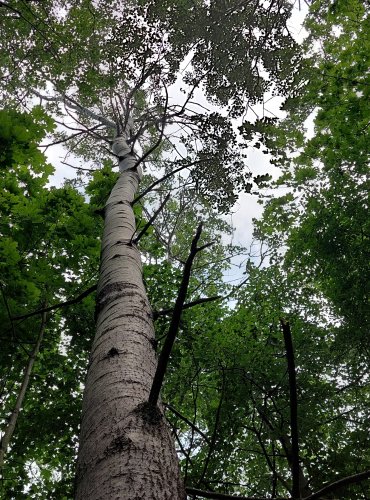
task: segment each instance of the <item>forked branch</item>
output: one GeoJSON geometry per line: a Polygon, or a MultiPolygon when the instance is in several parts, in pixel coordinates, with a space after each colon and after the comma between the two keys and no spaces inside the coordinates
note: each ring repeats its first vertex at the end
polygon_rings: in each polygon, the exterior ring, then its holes
{"type": "Polygon", "coordinates": [[[174,308],[169,330],[159,357],[157,368],[154,377],[148,401],[150,406],[156,406],[172,349],[178,330],[180,322],[181,314],[186,297],[190,278],[192,265],[195,257],[199,251],[209,245],[203,245],[203,247],[197,247],[202,231],[202,222],[198,227],[195,235],[192,241],[190,252],[184,267],[182,280],[174,308]]]}

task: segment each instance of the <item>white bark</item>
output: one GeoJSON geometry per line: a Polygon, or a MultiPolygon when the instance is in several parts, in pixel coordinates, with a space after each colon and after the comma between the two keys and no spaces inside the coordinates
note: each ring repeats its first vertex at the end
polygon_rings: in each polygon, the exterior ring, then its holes
{"type": "MultiPolygon", "coordinates": [[[[156,358],[153,345],[154,333],[151,310],[143,283],[140,253],[131,240],[135,230],[135,220],[131,204],[139,183],[140,175],[136,170],[126,170],[126,165],[134,166],[135,158],[124,151],[126,164],[121,166],[122,172],[105,206],[105,226],[102,244],[101,267],[97,296],[97,330],[92,349],[84,396],[75,495],[76,500],[112,500],[181,500],[186,497],[180,477],[178,462],[172,438],[161,409],[159,414],[154,413],[153,418],[141,409],[141,405],[147,401],[156,367],[156,358]]],[[[120,140],[115,147],[127,147],[120,140]]]]}

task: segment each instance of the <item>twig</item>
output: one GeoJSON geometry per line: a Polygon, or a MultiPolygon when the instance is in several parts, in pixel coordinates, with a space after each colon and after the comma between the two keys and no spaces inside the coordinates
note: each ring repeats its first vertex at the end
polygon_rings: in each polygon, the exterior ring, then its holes
{"type": "Polygon", "coordinates": [[[7,312],[8,317],[11,324],[12,337],[9,341],[11,342],[18,343],[23,351],[29,356],[29,353],[22,343],[17,340],[17,337],[14,324],[14,319],[11,314],[10,308],[5,294],[3,288],[3,286],[0,282],[0,284],[2,295],[5,305],[7,312]]]}
{"type": "Polygon", "coordinates": [[[147,231],[164,207],[171,195],[171,193],[168,193],[165,198],[162,202],[159,207],[154,213],[147,223],[145,225],[138,235],[132,240],[136,245],[140,240],[141,238],[147,231]]]}
{"type": "MultiPolygon", "coordinates": [[[[200,298],[196,300],[187,303],[183,305],[182,309],[184,310],[195,306],[201,304],[209,302],[223,299],[225,297],[219,296],[211,296],[213,297],[200,298]]],[[[153,312],[153,316],[154,320],[161,316],[169,315],[173,312],[174,308],[169,308],[159,311],[155,311],[153,312]]]]}
{"type": "Polygon", "coordinates": [[[215,447],[217,434],[219,423],[221,413],[221,409],[223,401],[225,388],[225,373],[223,369],[222,374],[222,380],[221,393],[219,403],[217,408],[215,420],[214,427],[207,455],[201,476],[198,482],[199,487],[204,480],[208,468],[209,462],[213,453],[215,447]]]}
{"type": "Polygon", "coordinates": [[[48,144],[42,144],[38,146],[46,149],[50,147],[58,144],[62,144],[76,137],[85,133],[88,133],[97,129],[102,126],[101,125],[101,124],[94,126],[90,128],[86,128],[85,130],[80,130],[77,132],[66,137],[48,144]]]}
{"type": "Polygon", "coordinates": [[[166,116],[168,105],[168,99],[169,99],[167,87],[164,85],[166,96],[165,106],[164,108],[163,115],[161,121],[161,128],[159,136],[155,144],[147,151],[146,151],[142,157],[140,157],[136,163],[134,168],[136,168],[153,152],[161,145],[163,139],[165,126],[166,124],[166,116]]]}
{"type": "Polygon", "coordinates": [[[172,406],[168,404],[164,404],[164,406],[183,421],[186,423],[202,437],[207,443],[207,444],[211,444],[209,439],[204,432],[200,430],[197,426],[186,417],[179,412],[172,406]]]}
{"type": "Polygon", "coordinates": [[[72,165],[64,161],[61,161],[62,164],[74,169],[77,170],[85,171],[90,172],[94,172],[98,170],[99,169],[92,169],[84,168],[77,166],[72,165]]]}
{"type": "Polygon", "coordinates": [[[24,319],[40,314],[48,312],[64,307],[77,303],[84,298],[89,295],[96,290],[98,284],[96,284],[86,290],[76,297],[72,299],[44,308],[35,311],[19,316],[13,317],[12,320],[20,320],[24,319]]]}
{"type": "Polygon", "coordinates": [[[102,116],[79,104],[73,99],[65,95],[54,96],[50,96],[44,95],[34,89],[30,89],[32,93],[41,99],[51,102],[63,102],[65,106],[76,111],[80,112],[86,116],[98,121],[105,126],[112,129],[116,129],[116,124],[110,120],[103,116],[102,116]]]}
{"type": "Polygon", "coordinates": [[[178,442],[181,452],[185,457],[187,461],[189,461],[190,464],[193,465],[193,463],[190,456],[190,450],[188,451],[186,451],[175,429],[172,429],[172,431],[175,436],[177,442],[178,442]]]}
{"type": "Polygon", "coordinates": [[[141,193],[133,200],[132,205],[136,204],[139,200],[151,191],[156,186],[182,170],[189,167],[197,165],[206,160],[204,159],[200,160],[197,160],[188,164],[184,165],[183,165],[172,171],[167,174],[153,183],[141,193]]]}

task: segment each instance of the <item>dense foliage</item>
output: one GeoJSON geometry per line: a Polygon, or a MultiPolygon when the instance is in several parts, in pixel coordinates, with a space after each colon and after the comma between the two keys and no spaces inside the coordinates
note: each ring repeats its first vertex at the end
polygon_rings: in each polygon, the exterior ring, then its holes
{"type": "MultiPolygon", "coordinates": [[[[161,177],[165,179],[134,205],[139,233],[161,202],[172,195],[140,241],[144,265],[144,279],[154,312],[158,353],[166,334],[193,232],[201,219],[206,223],[201,242],[216,242],[199,255],[193,268],[187,300],[200,302],[183,312],[162,396],[177,445],[186,486],[216,492],[272,498],[292,496],[292,465],[295,459],[291,423],[292,395],[282,325],[289,321],[294,347],[297,380],[300,494],[303,499],[332,482],[370,469],[369,347],[369,222],[368,215],[369,99],[369,20],[364,1],[313,2],[307,17],[303,60],[286,27],[291,7],[288,2],[180,2],[56,2],[0,2],[3,13],[1,63],[4,73],[2,93],[6,108],[0,111],[0,222],[1,426],[6,429],[30,359],[35,354],[32,374],[1,473],[0,498],[72,498],[82,390],[94,328],[94,287],[99,270],[99,245],[102,226],[101,210],[118,174],[108,148],[111,137],[95,119],[97,113],[113,121],[128,108],[135,118],[133,142],[146,161],[142,193],[161,177]],[[254,235],[265,257],[262,265],[250,257],[241,285],[233,287],[223,281],[231,258],[247,250],[222,243],[233,231],[218,213],[230,210],[239,192],[266,185],[268,176],[253,177],[244,164],[246,148],[263,144],[282,175],[272,183],[261,220],[256,221],[254,235]],[[56,187],[50,185],[53,168],[37,146],[52,140],[64,142],[90,171],[77,170],[76,178],[56,187]],[[260,100],[269,88],[286,96],[284,120],[246,120],[244,109],[260,100]],[[181,83],[187,94],[181,104],[173,104],[169,95],[180,71],[185,75],[181,83]],[[205,103],[222,107],[216,111],[202,111],[192,104],[196,89],[202,86],[205,103]],[[48,311],[40,352],[33,351],[42,323],[39,310],[59,305],[48,311]],[[63,98],[36,103],[32,90],[51,90],[63,98]],[[94,116],[79,115],[76,102],[93,110],[94,116]],[[315,120],[313,133],[306,135],[308,118],[315,120]],[[118,98],[130,94],[124,105],[118,98]],[[237,134],[234,119],[242,123],[237,134]],[[185,72],[180,63],[190,61],[185,72]]],[[[320,498],[367,499],[370,494],[368,482],[354,481],[324,494],[320,498]]]]}

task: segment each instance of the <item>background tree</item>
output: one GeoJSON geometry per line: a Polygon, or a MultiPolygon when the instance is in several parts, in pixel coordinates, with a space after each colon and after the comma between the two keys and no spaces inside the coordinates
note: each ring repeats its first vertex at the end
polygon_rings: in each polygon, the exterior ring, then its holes
{"type": "MultiPolygon", "coordinates": [[[[366,400],[369,351],[368,339],[369,301],[368,277],[369,231],[366,213],[368,209],[367,173],[368,169],[368,125],[369,121],[368,80],[364,67],[368,67],[368,16],[365,3],[356,1],[332,4],[313,2],[306,23],[308,37],[304,44],[307,62],[302,67],[303,84],[285,104],[286,118],[277,126],[270,120],[261,120],[242,127],[247,139],[253,131],[258,134],[255,139],[274,155],[274,163],[282,169],[282,174],[274,184],[278,189],[287,188],[282,196],[275,196],[266,203],[263,218],[255,224],[255,236],[267,246],[272,264],[279,270],[277,282],[286,283],[291,299],[284,301],[281,293],[281,314],[293,318],[296,301],[303,301],[304,307],[298,314],[307,323],[299,328],[306,332],[301,345],[298,330],[295,338],[297,363],[301,355],[300,349],[309,350],[309,342],[317,343],[312,352],[313,365],[304,364],[316,376],[318,393],[314,397],[316,382],[305,386],[304,367],[299,365],[298,383],[301,394],[298,406],[305,407],[305,393],[310,395],[311,410],[324,400],[330,402],[325,408],[326,417],[318,406],[312,415],[307,407],[300,422],[302,455],[316,441],[307,466],[314,491],[324,479],[321,467],[330,472],[332,481],[340,474],[346,475],[368,468],[367,440],[368,412],[366,400]],[[306,135],[307,120],[313,120],[314,131],[311,137],[306,135]],[[350,449],[358,450],[352,460],[348,454],[350,449]],[[315,431],[312,440],[306,422],[315,431]],[[322,435],[327,437],[319,444],[317,437],[322,435]],[[331,396],[320,391],[330,389],[331,396]],[[319,367],[323,355],[325,366],[319,367]]],[[[344,488],[336,493],[344,498],[367,498],[365,485],[354,488],[344,488]]]]}

